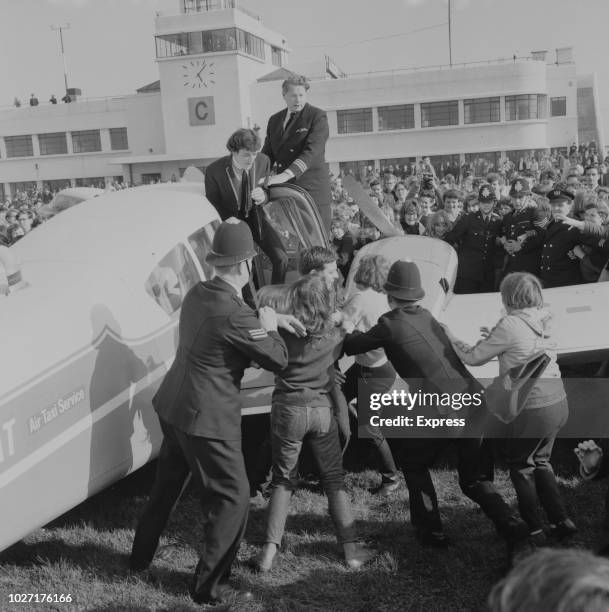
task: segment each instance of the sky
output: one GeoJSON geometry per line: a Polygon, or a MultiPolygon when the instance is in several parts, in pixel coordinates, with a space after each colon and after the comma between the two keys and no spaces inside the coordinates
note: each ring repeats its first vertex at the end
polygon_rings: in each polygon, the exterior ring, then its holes
{"type": "MultiPolygon", "coordinates": [[[[52,25],[71,24],[64,34],[69,86],[81,88],[84,97],[102,97],[132,93],[139,87],[158,78],[154,55],[154,17],[157,10],[178,12],[179,0],[0,0],[0,106],[11,105],[15,96],[26,102],[32,92],[45,102],[53,92],[60,98],[64,88],[58,32],[51,30],[52,25]]],[[[283,34],[292,50],[291,63],[314,61],[326,54],[347,74],[371,71],[448,63],[448,0],[237,0],[243,7],[258,14],[268,27],[283,34]]],[[[596,72],[605,133],[609,138],[609,71],[606,66],[609,55],[609,0],[452,0],[452,63],[488,60],[527,54],[531,51],[574,46],[578,73],[596,72]]]]}

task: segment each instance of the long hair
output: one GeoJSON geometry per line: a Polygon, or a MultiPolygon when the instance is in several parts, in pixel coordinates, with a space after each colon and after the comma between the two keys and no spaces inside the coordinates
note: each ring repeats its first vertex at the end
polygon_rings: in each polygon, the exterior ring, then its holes
{"type": "Polygon", "coordinates": [[[267,306],[273,308],[278,314],[291,314],[292,309],[291,308],[289,290],[290,286],[286,284],[280,284],[278,285],[267,285],[260,288],[257,293],[258,305],[261,307],[267,306]]]}
{"type": "Polygon", "coordinates": [[[390,266],[389,260],[380,255],[363,256],[354,275],[354,282],[366,288],[371,288],[375,291],[382,292],[386,281],[390,266]]]}
{"type": "Polygon", "coordinates": [[[444,210],[438,210],[431,215],[427,220],[426,227],[427,234],[431,237],[442,237],[437,235],[435,227],[440,220],[444,220],[447,226],[447,232],[452,229],[453,224],[448,215],[444,210]]]}
{"type": "Polygon", "coordinates": [[[315,274],[311,274],[299,279],[292,284],[288,291],[288,299],[294,316],[301,321],[310,335],[322,335],[328,332],[335,325],[331,318],[336,309],[336,299],[335,292],[329,288],[323,278],[315,274]]]}

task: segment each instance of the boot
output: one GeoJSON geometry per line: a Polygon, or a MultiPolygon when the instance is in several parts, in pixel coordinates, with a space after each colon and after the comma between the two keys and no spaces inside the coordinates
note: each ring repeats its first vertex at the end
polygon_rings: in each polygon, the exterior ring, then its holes
{"type": "Polygon", "coordinates": [[[364,565],[370,561],[376,556],[377,552],[376,550],[365,547],[365,545],[359,542],[348,542],[343,544],[343,548],[346,565],[352,569],[359,569],[364,565]]]}

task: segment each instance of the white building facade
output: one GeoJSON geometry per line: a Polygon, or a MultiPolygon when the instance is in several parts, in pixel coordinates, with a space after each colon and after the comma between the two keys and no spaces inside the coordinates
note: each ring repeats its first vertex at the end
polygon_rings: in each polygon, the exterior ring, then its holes
{"type": "MultiPolygon", "coordinates": [[[[228,136],[239,127],[262,127],[262,136],[269,116],[282,107],[281,81],[285,76],[289,50],[285,38],[264,26],[259,18],[236,6],[235,0],[177,0],[177,12],[157,15],[155,23],[155,48],[160,80],[123,97],[0,109],[0,197],[14,195],[16,191],[49,185],[53,188],[125,180],[133,184],[177,179],[190,164],[203,168],[226,152],[225,145],[228,136]]],[[[376,167],[406,163],[429,155],[436,168],[455,166],[482,156],[493,161],[505,155],[513,160],[550,149],[565,149],[578,141],[578,107],[585,110],[586,136],[595,135],[599,149],[603,151],[595,79],[584,76],[586,97],[583,105],[571,49],[557,50],[555,62],[547,64],[545,52],[503,61],[355,75],[344,78],[326,61],[323,76],[313,75],[308,101],[328,111],[330,134],[326,154],[332,172],[372,165],[376,167]],[[594,108],[594,117],[590,118],[590,103],[594,108]]]]}

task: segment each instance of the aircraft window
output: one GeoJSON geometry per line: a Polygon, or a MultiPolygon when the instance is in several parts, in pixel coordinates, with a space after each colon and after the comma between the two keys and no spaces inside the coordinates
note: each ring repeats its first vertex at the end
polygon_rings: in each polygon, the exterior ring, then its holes
{"type": "Polygon", "coordinates": [[[188,290],[198,282],[198,274],[194,263],[185,246],[180,243],[164,257],[151,273],[145,285],[146,290],[167,314],[172,314],[179,309],[188,290]]]}
{"type": "Polygon", "coordinates": [[[87,199],[82,197],[64,194],[58,194],[52,202],[52,208],[54,213],[58,213],[71,207],[87,199]]]}
{"type": "MultiPolygon", "coordinates": [[[[288,270],[285,282],[291,282],[299,277],[297,269],[299,256],[301,251],[312,246],[325,246],[325,241],[308,203],[299,193],[294,196],[282,197],[265,205],[264,212],[271,225],[277,233],[288,256],[288,270]]],[[[257,258],[257,265],[258,275],[262,277],[262,282],[258,281],[259,286],[270,283],[272,270],[271,263],[267,256],[260,252],[257,258]]]]}
{"type": "Polygon", "coordinates": [[[207,253],[211,251],[214,233],[221,221],[216,220],[203,227],[188,237],[189,243],[195,253],[197,258],[201,265],[206,279],[211,279],[213,276],[213,267],[208,264],[205,260],[207,253]]]}

